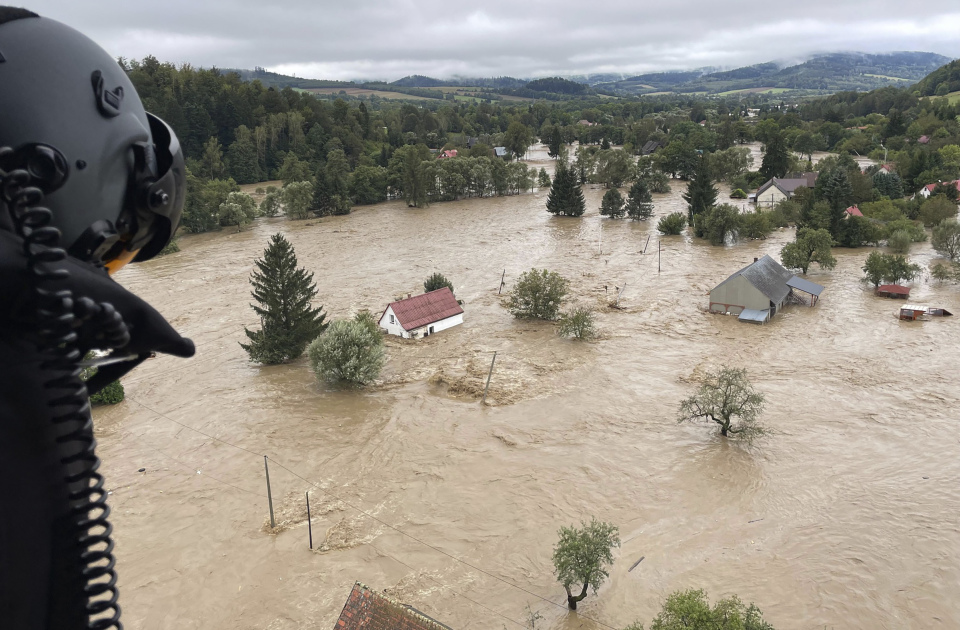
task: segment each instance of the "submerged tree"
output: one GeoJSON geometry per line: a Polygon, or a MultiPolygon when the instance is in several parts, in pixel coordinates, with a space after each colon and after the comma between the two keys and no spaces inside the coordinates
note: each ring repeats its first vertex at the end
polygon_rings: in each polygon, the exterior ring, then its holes
{"type": "Polygon", "coordinates": [[[424,283],[424,292],[431,292],[446,287],[452,292],[454,291],[454,285],[444,276],[440,272],[436,272],[429,276],[424,283]]]}
{"type": "Polygon", "coordinates": [[[764,434],[764,430],[758,420],[764,405],[764,396],[753,388],[747,378],[746,369],[738,368],[722,368],[716,371],[708,373],[703,379],[697,393],[681,403],[678,416],[678,422],[704,420],[711,421],[719,425],[720,435],[724,437],[732,436],[749,441],[764,434]]]}
{"type": "Polygon", "coordinates": [[[609,574],[605,567],[613,563],[612,549],[620,546],[619,529],[614,525],[591,518],[590,524],[581,521],[581,527],[561,527],[558,533],[559,539],[554,548],[553,559],[556,574],[567,594],[568,607],[572,610],[576,610],[578,602],[585,598],[590,587],[596,593],[609,574]],[[579,594],[575,595],[571,589],[583,585],[579,594]]]}
{"type": "Polygon", "coordinates": [[[563,144],[561,131],[559,126],[555,126],[553,130],[548,147],[548,155],[553,158],[556,158],[561,155],[563,144]]]}
{"type": "Polygon", "coordinates": [[[821,269],[831,269],[835,267],[836,260],[831,251],[832,238],[829,232],[824,229],[799,228],[794,241],[784,246],[781,251],[781,261],[784,267],[792,269],[801,269],[802,273],[806,274],[810,265],[815,261],[821,269]]]}
{"type": "Polygon", "coordinates": [[[687,192],[683,194],[683,199],[688,203],[688,222],[694,226],[694,218],[715,205],[718,197],[718,190],[714,185],[709,168],[708,161],[700,156],[697,160],[697,166],[688,185],[687,192]]]}
{"type": "Polygon", "coordinates": [[[610,188],[604,195],[601,202],[600,213],[603,216],[608,216],[612,218],[621,218],[624,214],[624,200],[619,190],[615,188],[610,188]]]}
{"type": "Polygon", "coordinates": [[[567,293],[568,283],[560,274],[546,270],[532,269],[521,274],[511,294],[509,309],[516,318],[528,318],[550,320],[556,319],[563,300],[567,293]]]}
{"type": "Polygon", "coordinates": [[[373,316],[368,312],[360,312],[351,320],[335,320],[327,330],[313,341],[308,348],[308,356],[311,367],[318,379],[333,382],[344,382],[356,385],[363,385],[374,381],[379,375],[385,361],[383,337],[373,316]]]}
{"type": "MultiPolygon", "coordinates": [[[[762,612],[755,604],[745,605],[736,595],[718,600],[712,608],[703,590],[676,591],[668,596],[661,610],[651,623],[650,630],[774,630],[773,626],[763,620],[762,612]]],[[[643,624],[636,622],[623,630],[643,630],[643,624]]]]}
{"type": "Polygon", "coordinates": [[[654,207],[652,196],[644,179],[638,179],[632,186],[628,194],[626,205],[626,213],[634,220],[645,220],[651,217],[653,213],[654,207]]]}
{"type": "Polygon", "coordinates": [[[302,355],[306,346],[327,327],[322,307],[313,308],[310,303],[317,293],[312,274],[297,266],[297,259],[292,245],[280,234],[275,234],[261,259],[254,262],[257,268],[251,276],[250,282],[254,289],[252,295],[259,305],[250,305],[261,319],[261,329],[257,331],[244,330],[251,343],[241,345],[253,361],[266,364],[277,364],[295,359],[302,355]]]}
{"type": "Polygon", "coordinates": [[[776,177],[783,177],[788,171],[790,167],[790,155],[783,135],[778,132],[771,136],[769,140],[766,144],[764,154],[759,172],[766,180],[776,177]]]}
{"type": "Polygon", "coordinates": [[[576,174],[565,162],[565,156],[561,156],[557,163],[557,167],[546,203],[547,211],[555,215],[580,217],[585,211],[585,202],[582,190],[576,174]]]}
{"type": "Polygon", "coordinates": [[[580,306],[562,314],[560,317],[559,324],[557,331],[558,335],[565,337],[574,337],[578,339],[591,339],[597,335],[597,331],[594,319],[593,311],[587,307],[580,306]]]}
{"type": "Polygon", "coordinates": [[[686,216],[680,212],[674,212],[660,218],[657,225],[657,229],[665,235],[678,235],[682,233],[686,225],[686,216]]]}

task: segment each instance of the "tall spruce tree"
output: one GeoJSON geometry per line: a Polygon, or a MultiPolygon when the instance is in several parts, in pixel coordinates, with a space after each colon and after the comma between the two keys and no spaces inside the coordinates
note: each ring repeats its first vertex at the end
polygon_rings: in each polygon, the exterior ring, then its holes
{"type": "Polygon", "coordinates": [[[697,160],[697,165],[688,185],[687,192],[681,195],[688,205],[688,222],[693,226],[695,217],[707,211],[716,204],[718,196],[718,189],[714,186],[707,159],[701,156],[697,160]]]}
{"type": "Polygon", "coordinates": [[[557,164],[557,168],[546,205],[547,211],[555,215],[580,217],[585,211],[585,200],[576,173],[566,163],[566,155],[562,155],[557,164]]]}
{"type": "Polygon", "coordinates": [[[626,205],[626,214],[634,220],[645,220],[651,217],[653,213],[654,205],[652,201],[652,196],[645,180],[640,177],[632,186],[628,194],[626,205]]]}
{"type": "Polygon", "coordinates": [[[549,143],[548,153],[551,158],[556,158],[560,155],[563,145],[561,131],[559,127],[554,127],[549,143]]]}
{"type": "Polygon", "coordinates": [[[259,305],[250,305],[261,319],[261,329],[257,331],[244,330],[250,340],[249,344],[240,344],[248,353],[252,361],[267,364],[279,364],[295,359],[301,356],[309,343],[321,334],[327,327],[322,306],[313,309],[311,302],[317,292],[312,273],[297,267],[297,259],[292,245],[280,234],[275,234],[265,251],[263,258],[255,261],[257,268],[251,276],[250,282],[254,289],[251,294],[259,305]]]}
{"type": "Polygon", "coordinates": [[[839,238],[843,222],[846,216],[846,208],[852,204],[854,197],[853,189],[846,171],[843,167],[838,167],[828,178],[822,189],[824,198],[830,205],[830,233],[835,238],[839,238]]]}
{"type": "Polygon", "coordinates": [[[760,170],[759,172],[767,179],[778,177],[783,177],[788,171],[790,167],[790,155],[784,138],[781,133],[776,133],[770,139],[766,146],[760,170]]]}
{"type": "Polygon", "coordinates": [[[624,201],[620,191],[616,188],[610,188],[603,196],[600,208],[600,215],[615,218],[621,218],[624,214],[624,201]]]}

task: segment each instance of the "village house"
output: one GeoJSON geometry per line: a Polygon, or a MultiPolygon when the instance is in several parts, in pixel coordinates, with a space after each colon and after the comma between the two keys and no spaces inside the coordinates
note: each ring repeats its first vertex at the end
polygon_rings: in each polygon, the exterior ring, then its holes
{"type": "Polygon", "coordinates": [[[505,159],[509,159],[509,154],[506,148],[502,146],[494,147],[494,153],[497,158],[505,159]]]}
{"type": "Polygon", "coordinates": [[[792,198],[796,190],[801,187],[814,188],[818,174],[817,172],[799,174],[795,177],[787,178],[773,178],[761,186],[756,192],[749,195],[748,199],[759,206],[771,207],[784,200],[792,198]]]}
{"type": "Polygon", "coordinates": [[[854,205],[846,208],[846,212],[847,216],[852,216],[863,217],[862,211],[856,206],[858,205],[854,205]]]}
{"type": "Polygon", "coordinates": [[[458,151],[454,149],[450,150],[444,150],[438,155],[438,159],[451,158],[457,157],[458,151]]]}
{"type": "Polygon", "coordinates": [[[895,299],[907,299],[910,294],[910,288],[904,286],[893,284],[879,285],[875,291],[877,296],[895,299]]]}
{"type": "Polygon", "coordinates": [[[425,337],[463,323],[463,310],[449,288],[445,287],[434,291],[390,303],[379,320],[379,326],[389,334],[407,338],[425,337]]]}
{"type": "Polygon", "coordinates": [[[598,123],[591,122],[584,119],[580,119],[577,124],[579,125],[586,126],[594,126],[598,124],[598,123]]]}
{"type": "Polygon", "coordinates": [[[358,582],[351,591],[333,630],[452,630],[450,627],[430,617],[410,606],[401,603],[358,582]]]}
{"type": "Polygon", "coordinates": [[[895,165],[891,164],[883,164],[877,172],[877,173],[885,175],[891,175],[896,173],[895,165]]]}
{"type": "Polygon", "coordinates": [[[645,156],[650,155],[654,153],[661,148],[662,148],[666,145],[662,141],[652,140],[648,140],[643,146],[641,150],[641,155],[645,156]]]}
{"type": "Polygon", "coordinates": [[[709,292],[709,311],[716,313],[727,313],[737,315],[740,321],[762,324],[769,320],[782,309],[795,290],[809,294],[811,307],[816,304],[824,287],[796,276],[790,272],[767,254],[732,275],[709,292]]]}
{"type": "Polygon", "coordinates": [[[919,195],[924,198],[928,198],[932,195],[933,191],[938,185],[942,184],[946,186],[951,186],[955,187],[960,194],[960,180],[956,180],[954,181],[944,182],[940,182],[929,184],[925,186],[919,191],[919,195]]]}

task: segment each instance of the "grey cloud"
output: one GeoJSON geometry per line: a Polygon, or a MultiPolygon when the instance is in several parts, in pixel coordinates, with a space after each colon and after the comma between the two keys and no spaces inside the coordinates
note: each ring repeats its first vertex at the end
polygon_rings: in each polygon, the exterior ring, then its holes
{"type": "Polygon", "coordinates": [[[711,66],[731,67],[773,60],[798,59],[815,52],[850,50],[874,52],[922,50],[960,57],[960,9],[955,0],[906,3],[888,0],[846,2],[811,0],[795,7],[740,1],[721,3],[698,0],[678,0],[672,3],[526,1],[491,0],[483,4],[440,1],[385,0],[345,2],[295,0],[267,3],[244,0],[172,0],[160,3],[45,0],[32,7],[37,12],[62,21],[90,35],[115,56],[138,58],[151,54],[165,61],[205,66],[252,68],[258,66],[306,77],[344,79],[363,77],[393,79],[412,73],[442,77],[508,75],[521,77],[602,72],[632,73],[711,66]]]}

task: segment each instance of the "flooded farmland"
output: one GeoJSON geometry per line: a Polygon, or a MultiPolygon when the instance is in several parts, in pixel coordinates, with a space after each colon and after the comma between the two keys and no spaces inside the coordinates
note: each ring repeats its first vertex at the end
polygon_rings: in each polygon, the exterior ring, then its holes
{"type": "MultiPolygon", "coordinates": [[[[125,378],[126,402],[96,411],[98,438],[111,495],[125,626],[136,630],[331,629],[355,580],[388,593],[458,630],[521,628],[528,607],[544,616],[538,627],[554,630],[623,626],[652,618],[669,592],[702,587],[714,598],[732,594],[756,603],[776,628],[951,628],[960,626],[960,383],[960,321],[900,322],[894,314],[900,303],[877,298],[858,281],[868,250],[837,250],[834,271],[811,270],[808,278],[826,287],[817,307],[790,306],[762,328],[704,312],[709,289],[764,253],[776,256],[794,232],[782,229],[767,239],[718,248],[687,236],[659,237],[654,223],[603,219],[597,213],[603,189],[587,186],[588,213],[581,219],[551,217],[544,209],[546,191],[511,197],[463,200],[409,210],[401,201],[356,208],[350,216],[301,221],[261,218],[250,230],[184,237],[182,252],[125,269],[118,280],[153,304],[199,347],[191,361],[158,356],[125,378]],[[465,324],[423,340],[387,342],[387,365],[380,384],[360,391],[319,385],[304,362],[263,368],[250,363],[237,342],[258,322],[248,305],[252,264],[276,231],[284,233],[318,284],[320,301],[332,318],[381,309],[438,270],[452,280],[465,309],[465,324]],[[676,424],[676,408],[705,370],[719,365],[744,366],[768,402],[764,418],[772,433],[751,448],[725,443],[706,426],[676,424]],[[545,266],[571,280],[571,302],[596,307],[603,338],[587,344],[557,337],[551,324],[515,321],[496,295],[503,272],[508,291],[520,272],[545,266]],[[623,543],[606,584],[571,614],[551,568],[557,528],[593,517],[618,524],[623,543]],[[269,531],[263,455],[268,455],[278,528],[269,531]],[[304,493],[310,489],[315,551],[308,550],[304,493]],[[494,350],[498,353],[486,406],[478,402],[494,350]],[[618,310],[609,306],[617,289],[624,289],[618,310]]],[[[960,310],[958,288],[919,280],[910,301],[960,310]]],[[[657,215],[685,209],[677,182],[672,193],[655,196],[657,215]]],[[[911,258],[925,267],[936,257],[928,242],[915,245],[911,258]]],[[[529,155],[537,167],[548,164],[541,146],[529,155]]]]}

